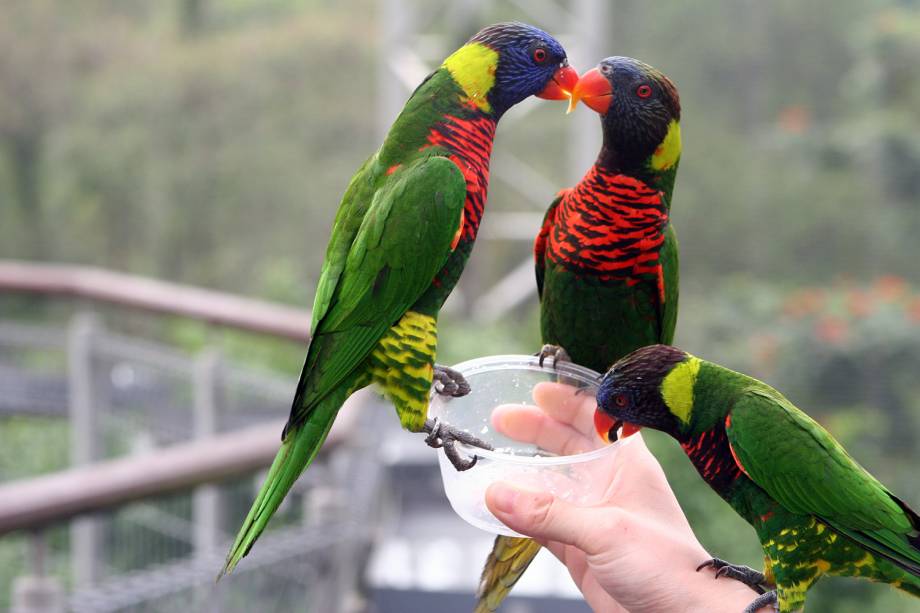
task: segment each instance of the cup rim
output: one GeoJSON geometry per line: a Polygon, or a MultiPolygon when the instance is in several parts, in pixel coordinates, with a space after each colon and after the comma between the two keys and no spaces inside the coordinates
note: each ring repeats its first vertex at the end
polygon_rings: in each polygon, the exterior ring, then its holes
{"type": "Polygon", "coordinates": [[[619,448],[624,444],[629,442],[634,437],[630,436],[625,438],[620,438],[616,441],[602,446],[597,449],[581,453],[561,456],[548,456],[542,457],[507,454],[466,445],[459,445],[466,453],[498,463],[537,466],[554,466],[583,463],[601,458],[619,448]]]}
{"type": "Polygon", "coordinates": [[[540,366],[538,356],[526,354],[498,354],[470,359],[456,364],[452,368],[463,374],[476,374],[482,371],[495,371],[499,370],[524,369],[553,373],[560,373],[575,377],[590,385],[598,386],[603,376],[602,374],[572,362],[565,361],[558,364],[540,366]]]}
{"type": "MultiPolygon", "coordinates": [[[[557,364],[540,366],[538,356],[527,354],[498,354],[473,358],[456,364],[451,367],[465,375],[473,376],[480,373],[507,370],[528,370],[565,375],[576,379],[590,387],[597,388],[603,375],[593,370],[568,361],[557,364]]],[[[610,453],[624,441],[620,440],[586,452],[571,455],[538,457],[508,454],[460,444],[465,452],[498,463],[537,466],[555,466],[582,463],[598,459],[610,453]]]]}

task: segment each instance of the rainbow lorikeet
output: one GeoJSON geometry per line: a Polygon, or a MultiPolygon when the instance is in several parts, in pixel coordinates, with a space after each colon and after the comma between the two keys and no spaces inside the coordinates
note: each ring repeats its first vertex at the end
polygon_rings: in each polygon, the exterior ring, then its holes
{"type": "MultiPolygon", "coordinates": [[[[403,427],[414,432],[425,430],[428,396],[434,377],[454,393],[463,393],[462,377],[434,365],[438,312],[460,276],[476,238],[486,198],[492,144],[498,119],[510,108],[531,95],[564,100],[578,79],[561,44],[542,30],[520,23],[504,23],[485,27],[425,79],[412,94],[379,150],[365,162],[348,184],[337,214],[315,296],[311,340],[280,450],[228,556],[223,572],[230,572],[248,552],[293,484],[317,453],[344,401],[355,391],[376,382],[395,406],[403,427]]],[[[451,442],[452,430],[428,424],[437,444],[451,442]]]]}
{"type": "MultiPolygon", "coordinates": [[[[678,253],[675,233],[669,222],[669,211],[681,151],[679,95],[673,83],[657,69],[628,57],[610,57],[581,77],[573,92],[572,105],[580,100],[600,114],[604,141],[596,162],[574,188],[561,191],[548,209],[535,244],[536,279],[541,302],[542,356],[568,357],[579,364],[603,373],[613,362],[641,346],[672,342],[678,306],[678,253]]],[[[481,576],[477,612],[494,611],[540,550],[540,545],[531,539],[498,536],[481,576]]]]}
{"type": "Polygon", "coordinates": [[[656,345],[640,349],[619,361],[607,372],[598,390],[595,423],[600,434],[606,437],[622,424],[658,429],[676,438],[704,480],[754,528],[766,554],[764,573],[716,559],[705,561],[698,568],[713,567],[718,573],[746,582],[761,593],[745,611],[777,604],[781,613],[803,610],[807,591],[823,574],[862,577],[888,583],[920,598],[920,516],[858,464],[829,433],[776,390],[755,379],[698,358],[670,346],[656,345]]]}

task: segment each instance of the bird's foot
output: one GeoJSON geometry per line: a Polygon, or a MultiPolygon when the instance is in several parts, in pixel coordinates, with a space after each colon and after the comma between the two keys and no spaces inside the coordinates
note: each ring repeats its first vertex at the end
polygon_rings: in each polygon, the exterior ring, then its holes
{"type": "Polygon", "coordinates": [[[468,382],[462,374],[455,370],[446,366],[435,364],[434,369],[433,380],[436,393],[447,396],[460,397],[470,394],[471,388],[468,382]]]}
{"type": "Polygon", "coordinates": [[[779,607],[777,594],[775,590],[771,590],[760,595],[745,608],[742,613],[758,613],[763,607],[770,606],[775,611],[779,612],[779,607]]]}
{"type": "Polygon", "coordinates": [[[767,592],[767,587],[773,587],[767,580],[764,574],[756,570],[746,566],[740,565],[735,565],[718,558],[713,558],[704,562],[697,567],[697,572],[708,567],[716,570],[715,577],[717,579],[724,576],[741,582],[750,587],[758,593],[762,595],[767,592]]]}
{"type": "Polygon", "coordinates": [[[429,434],[424,441],[431,447],[444,449],[445,453],[457,471],[464,471],[474,467],[479,457],[474,455],[468,460],[463,458],[456,447],[457,443],[489,450],[494,450],[492,445],[466,432],[449,425],[441,423],[438,418],[428,418],[422,430],[429,434]]]}
{"type": "Polygon", "coordinates": [[[571,358],[567,352],[561,346],[550,344],[544,344],[540,351],[535,354],[539,359],[538,361],[540,366],[544,367],[544,361],[548,358],[552,358],[554,366],[562,362],[572,362],[571,358]]]}

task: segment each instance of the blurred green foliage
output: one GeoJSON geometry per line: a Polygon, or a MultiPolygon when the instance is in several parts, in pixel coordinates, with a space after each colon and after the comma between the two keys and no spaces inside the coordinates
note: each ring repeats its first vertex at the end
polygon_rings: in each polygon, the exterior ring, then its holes
{"type": "MultiPolygon", "coordinates": [[[[682,305],[676,341],[688,351],[764,378],[829,427],[862,463],[913,505],[919,506],[917,431],[920,414],[920,266],[920,3],[914,0],[733,1],[667,4],[617,0],[609,5],[609,54],[636,56],[666,71],[682,91],[684,148],[672,216],[681,241],[682,305]]],[[[308,306],[339,196],[352,173],[377,145],[375,68],[389,51],[379,45],[377,3],[370,0],[177,0],[155,3],[138,0],[6,0],[0,22],[0,256],[85,263],[308,306]]],[[[450,363],[489,353],[532,352],[538,342],[536,301],[502,321],[489,325],[467,319],[469,299],[527,256],[529,243],[480,242],[454,302],[441,318],[441,360],[450,363]]],[[[753,533],[700,481],[676,445],[650,432],[649,438],[700,536],[714,554],[757,566],[760,554],[753,533]]],[[[297,373],[303,349],[188,322],[120,313],[117,325],[192,349],[217,342],[233,357],[297,373]]],[[[565,140],[565,118],[547,105],[499,131],[496,151],[514,151],[556,187],[572,183],[557,144],[565,140]]],[[[65,432],[44,424],[4,422],[0,465],[32,474],[60,466],[65,432]],[[34,438],[40,428],[43,445],[22,447],[34,438]]],[[[813,591],[812,611],[917,611],[917,604],[885,588],[826,579],[813,591]]],[[[16,299],[0,304],[7,316],[60,319],[66,308],[16,299]]],[[[521,210],[519,195],[496,180],[490,194],[489,210],[521,210]]],[[[20,543],[7,540],[0,549],[0,568],[10,568],[20,543]]],[[[491,8],[490,19],[521,18],[518,10],[503,2],[491,8]]],[[[571,58],[582,71],[600,58],[571,58]]],[[[471,33],[450,31],[454,44],[471,33]]]]}

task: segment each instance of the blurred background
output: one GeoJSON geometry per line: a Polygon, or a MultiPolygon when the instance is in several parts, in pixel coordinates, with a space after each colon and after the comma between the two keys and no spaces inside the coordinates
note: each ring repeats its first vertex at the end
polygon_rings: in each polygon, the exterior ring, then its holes
{"type": "MultiPolygon", "coordinates": [[[[372,394],[357,396],[328,445],[237,573],[215,587],[213,578],[273,454],[303,360],[313,293],[338,199],[352,174],[375,148],[413,87],[451,51],[487,22],[518,18],[557,34],[580,72],[607,55],[634,55],[671,75],[682,93],[684,150],[672,214],[681,243],[681,309],[676,342],[684,349],[769,381],[830,429],[861,463],[913,506],[920,506],[917,441],[920,406],[920,2],[909,0],[715,1],[653,4],[639,0],[505,1],[326,0],[5,0],[0,21],[0,482],[0,608],[21,611],[467,611],[491,538],[453,517],[440,489],[435,458],[418,437],[398,432],[393,411],[372,394]]],[[[596,116],[585,108],[565,118],[562,105],[530,101],[509,112],[498,131],[487,216],[465,277],[442,312],[439,362],[450,363],[489,353],[533,352],[539,345],[530,249],[543,212],[557,189],[575,183],[596,155],[601,136],[596,116]]],[[[676,444],[647,433],[703,543],[714,555],[758,567],[762,559],[754,533],[701,482],[676,444]]],[[[560,565],[543,553],[504,609],[511,613],[588,610],[560,565]]],[[[920,611],[920,605],[885,586],[826,578],[811,592],[811,611],[920,611]]]]}

